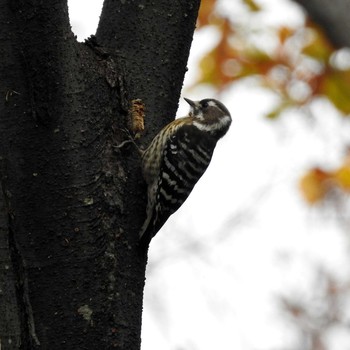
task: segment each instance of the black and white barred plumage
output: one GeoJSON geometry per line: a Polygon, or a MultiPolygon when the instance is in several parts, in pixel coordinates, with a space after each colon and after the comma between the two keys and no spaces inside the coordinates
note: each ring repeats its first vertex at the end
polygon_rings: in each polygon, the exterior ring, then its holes
{"type": "Polygon", "coordinates": [[[148,244],[153,237],[157,233],[167,220],[186,200],[195,185],[207,168],[211,160],[217,141],[227,133],[231,123],[231,116],[226,107],[220,102],[214,99],[206,99],[199,101],[193,101],[186,99],[191,108],[188,116],[173,121],[163,128],[155,137],[144,153],[142,159],[143,174],[148,187],[148,195],[147,216],[140,232],[140,239],[142,244],[148,244]]]}

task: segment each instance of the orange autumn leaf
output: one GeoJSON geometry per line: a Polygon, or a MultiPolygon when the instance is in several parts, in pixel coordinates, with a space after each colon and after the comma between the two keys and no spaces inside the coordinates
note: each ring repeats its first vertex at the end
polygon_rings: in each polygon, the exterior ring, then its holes
{"type": "Polygon", "coordinates": [[[350,165],[344,165],[337,170],[334,175],[334,178],[338,186],[347,192],[350,192],[350,165]]]}
{"type": "Polygon", "coordinates": [[[350,153],[348,149],[348,154],[346,155],[345,160],[342,166],[334,172],[333,177],[337,185],[342,189],[347,192],[350,192],[350,153]]]}
{"type": "Polygon", "coordinates": [[[202,27],[211,23],[211,21],[215,12],[215,8],[216,6],[217,0],[207,0],[205,1],[201,1],[201,4],[199,9],[198,20],[198,28],[202,27]]]}
{"type": "Polygon", "coordinates": [[[278,63],[266,53],[253,46],[249,46],[243,47],[240,43],[235,45],[235,42],[231,40],[235,34],[233,26],[228,19],[224,18],[221,22],[217,22],[215,25],[219,30],[221,34],[220,39],[214,48],[205,55],[201,60],[199,64],[201,75],[199,79],[196,83],[203,83],[215,85],[220,90],[226,87],[226,85],[238,79],[253,75],[264,75],[278,63]]]}
{"type": "Polygon", "coordinates": [[[299,184],[300,189],[303,196],[306,201],[311,204],[314,204],[323,200],[327,192],[328,188],[327,180],[329,179],[330,175],[326,172],[318,168],[312,169],[301,178],[299,184]]]}
{"type": "Polygon", "coordinates": [[[226,67],[229,65],[225,65],[226,62],[225,55],[222,54],[222,51],[227,50],[223,46],[219,46],[215,48],[204,57],[201,59],[199,66],[201,72],[201,76],[199,82],[202,83],[212,84],[216,86],[221,89],[225,87],[226,84],[231,82],[233,77],[229,75],[226,67]]]}
{"type": "Polygon", "coordinates": [[[243,2],[247,5],[250,10],[250,11],[255,12],[257,12],[261,10],[261,7],[253,0],[243,0],[243,2]]]}
{"type": "Polygon", "coordinates": [[[245,63],[247,68],[246,71],[250,73],[245,75],[259,74],[264,76],[275,66],[281,62],[272,58],[265,52],[256,48],[250,49],[243,51],[240,57],[243,63],[245,63]]]}
{"type": "Polygon", "coordinates": [[[319,168],[312,169],[308,172],[300,179],[299,186],[302,194],[306,201],[312,204],[319,202],[324,199],[328,191],[337,188],[345,192],[346,193],[350,193],[350,155],[349,150],[343,163],[338,169],[331,171],[325,171],[319,168]]]}
{"type": "Polygon", "coordinates": [[[233,30],[228,19],[224,19],[215,25],[220,31],[221,37],[217,45],[201,59],[199,66],[201,73],[201,77],[197,83],[206,83],[215,85],[222,88],[232,80],[233,76],[230,72],[230,65],[226,63],[238,58],[238,52],[230,45],[229,40],[230,36],[233,34],[233,30]]]}
{"type": "Polygon", "coordinates": [[[346,114],[350,114],[350,71],[341,71],[329,68],[324,75],[320,81],[317,91],[317,93],[325,95],[339,110],[346,114]]]}
{"type": "Polygon", "coordinates": [[[284,26],[283,26],[278,29],[278,37],[281,44],[284,44],[286,41],[288,39],[294,35],[295,34],[295,30],[291,28],[284,26]]]}
{"type": "MultiPolygon", "coordinates": [[[[273,51],[267,52],[255,41],[251,41],[249,35],[234,20],[230,21],[226,14],[223,14],[216,10],[217,0],[207,0],[202,2],[199,15],[199,26],[210,25],[220,36],[216,46],[203,56],[199,63],[200,77],[194,84],[209,84],[221,91],[231,84],[249,76],[261,76],[260,82],[264,87],[278,93],[283,100],[290,99],[291,107],[297,107],[309,104],[319,96],[325,96],[340,111],[345,115],[350,115],[350,71],[341,71],[332,66],[332,59],[335,49],[318,25],[309,20],[302,30],[283,26],[275,29],[275,33],[278,39],[278,43],[273,51]],[[295,98],[290,94],[290,79],[301,81],[310,91],[305,99],[295,98]],[[312,61],[320,67],[309,69],[308,67],[312,61]],[[276,74],[283,70],[286,76],[276,74]],[[295,44],[295,42],[304,43],[304,46],[295,44]],[[305,34],[302,39],[301,33],[305,34]]],[[[246,6],[248,12],[261,11],[255,0],[241,0],[246,6]]],[[[267,116],[272,119],[277,118],[283,111],[283,107],[271,111],[267,116]]]]}
{"type": "Polygon", "coordinates": [[[309,43],[303,48],[302,52],[308,56],[320,61],[327,62],[332,54],[335,50],[335,49],[326,36],[320,26],[314,23],[309,21],[307,24],[306,28],[308,28],[312,37],[309,43]]]}
{"type": "Polygon", "coordinates": [[[288,100],[286,99],[284,100],[270,111],[270,112],[265,115],[266,118],[273,120],[278,118],[284,111],[293,106],[293,104],[291,100],[288,100]]]}

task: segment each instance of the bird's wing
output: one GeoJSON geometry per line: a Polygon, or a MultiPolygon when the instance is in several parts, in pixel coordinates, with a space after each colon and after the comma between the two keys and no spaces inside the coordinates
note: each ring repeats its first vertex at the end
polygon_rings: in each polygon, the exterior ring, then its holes
{"type": "Polygon", "coordinates": [[[205,132],[201,131],[193,125],[185,125],[182,127],[178,128],[174,134],[170,137],[164,149],[158,178],[154,188],[154,203],[148,203],[152,206],[148,209],[153,213],[149,217],[147,227],[144,227],[143,231],[140,236],[145,236],[144,239],[150,240],[159,230],[173,213],[182,205],[189,195],[197,182],[201,177],[207,168],[211,160],[213,152],[215,148],[217,140],[205,132]]]}

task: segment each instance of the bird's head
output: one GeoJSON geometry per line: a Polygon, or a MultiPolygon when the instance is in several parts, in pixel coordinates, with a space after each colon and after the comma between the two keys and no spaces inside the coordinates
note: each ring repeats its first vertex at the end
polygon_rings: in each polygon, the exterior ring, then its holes
{"type": "Polygon", "coordinates": [[[223,103],[215,99],[205,99],[198,101],[193,101],[189,99],[184,98],[186,102],[190,105],[190,110],[189,115],[195,118],[196,120],[194,123],[199,129],[207,131],[218,132],[225,134],[227,131],[232,121],[230,113],[223,103]]]}

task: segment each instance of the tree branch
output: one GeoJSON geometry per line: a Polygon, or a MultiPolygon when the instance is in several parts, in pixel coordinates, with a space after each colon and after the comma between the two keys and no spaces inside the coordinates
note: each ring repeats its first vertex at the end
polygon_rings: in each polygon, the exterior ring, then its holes
{"type": "MultiPolygon", "coordinates": [[[[50,103],[61,105],[57,101],[62,99],[65,87],[73,85],[70,80],[76,76],[76,70],[72,61],[71,53],[76,45],[76,40],[70,28],[67,1],[55,0],[41,1],[37,0],[12,1],[10,6],[0,5],[0,9],[5,9],[8,22],[12,23],[11,32],[13,36],[11,51],[15,50],[15,55],[20,66],[15,69],[9,70],[9,74],[24,72],[25,84],[30,93],[28,97],[33,118],[44,124],[48,124],[50,115],[50,103]],[[69,76],[68,82],[63,82],[63,76],[69,76]],[[68,68],[72,72],[67,72],[68,68]]],[[[24,90],[24,86],[21,86],[18,91],[24,90]]]]}
{"type": "Polygon", "coordinates": [[[54,53],[58,52],[61,46],[66,42],[67,38],[71,33],[69,20],[67,0],[47,0],[43,1],[39,0],[20,0],[16,1],[10,1],[10,8],[12,11],[12,18],[16,23],[18,28],[23,31],[21,33],[24,43],[28,47],[34,45],[37,49],[41,48],[45,52],[49,47],[53,54],[54,53]],[[47,41],[46,39],[51,39],[47,41]]]}

